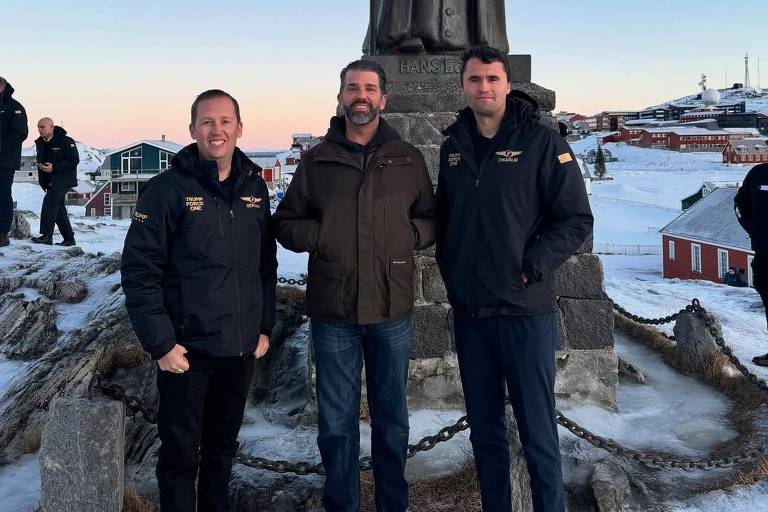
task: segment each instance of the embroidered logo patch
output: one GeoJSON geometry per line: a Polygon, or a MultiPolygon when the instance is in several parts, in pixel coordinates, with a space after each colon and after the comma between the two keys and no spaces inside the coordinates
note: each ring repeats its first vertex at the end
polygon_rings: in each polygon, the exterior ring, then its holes
{"type": "Polygon", "coordinates": [[[461,162],[462,158],[461,154],[459,153],[450,153],[448,156],[448,162],[449,166],[457,166],[461,162]]]}
{"type": "Polygon", "coordinates": [[[23,113],[22,112],[21,110],[18,110],[14,111],[14,115],[15,114],[19,115],[23,113]]]}
{"type": "Polygon", "coordinates": [[[136,222],[141,223],[145,222],[149,217],[147,214],[138,211],[134,211],[132,215],[132,220],[136,222]]]}
{"type": "Polygon", "coordinates": [[[519,157],[522,153],[522,151],[508,150],[496,152],[496,154],[499,158],[498,159],[498,163],[515,163],[519,162],[519,157]]]}
{"type": "Polygon", "coordinates": [[[262,198],[253,196],[241,196],[240,199],[245,202],[246,208],[258,208],[261,206],[262,198]]]}
{"type": "Polygon", "coordinates": [[[561,165],[572,161],[573,159],[569,153],[564,153],[559,155],[558,154],[558,159],[561,165]]]}
{"type": "Polygon", "coordinates": [[[201,211],[204,205],[204,201],[202,196],[186,196],[185,199],[186,207],[192,212],[196,212],[201,211]]]}
{"type": "Polygon", "coordinates": [[[760,188],[761,191],[768,191],[768,185],[761,185],[760,188]]]}

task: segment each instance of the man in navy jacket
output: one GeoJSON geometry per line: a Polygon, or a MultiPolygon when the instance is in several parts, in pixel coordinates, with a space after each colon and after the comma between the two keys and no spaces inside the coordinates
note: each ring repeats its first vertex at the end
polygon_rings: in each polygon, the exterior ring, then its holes
{"type": "Polygon", "coordinates": [[[593,220],[579,166],[564,138],[538,120],[538,104],[525,94],[511,91],[509,68],[504,55],[492,47],[476,47],[464,52],[461,80],[468,107],[459,113],[458,120],[444,132],[449,138],[442,144],[437,195],[438,210],[437,259],[454,313],[455,340],[484,512],[510,512],[509,450],[504,411],[505,390],[510,395],[531,479],[532,498],[535,511],[564,512],[564,499],[554,400],[556,329],[555,298],[552,287],[553,272],[575,252],[592,230],[593,220]]]}

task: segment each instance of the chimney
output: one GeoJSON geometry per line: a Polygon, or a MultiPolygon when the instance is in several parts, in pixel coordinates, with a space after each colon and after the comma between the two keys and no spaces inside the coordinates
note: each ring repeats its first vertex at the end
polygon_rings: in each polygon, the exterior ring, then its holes
{"type": "Polygon", "coordinates": [[[161,139],[164,143],[166,141],[166,137],[165,134],[163,134],[161,135],[161,139]]]}

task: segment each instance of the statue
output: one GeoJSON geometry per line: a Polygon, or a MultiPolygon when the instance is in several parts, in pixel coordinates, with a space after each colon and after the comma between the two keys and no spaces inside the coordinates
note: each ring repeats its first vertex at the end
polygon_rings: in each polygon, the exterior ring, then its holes
{"type": "Polygon", "coordinates": [[[370,50],[370,25],[363,52],[374,55],[458,52],[475,45],[489,45],[497,48],[508,54],[509,48],[506,32],[504,0],[381,0],[371,2],[372,7],[371,11],[374,30],[374,49],[370,50]]]}

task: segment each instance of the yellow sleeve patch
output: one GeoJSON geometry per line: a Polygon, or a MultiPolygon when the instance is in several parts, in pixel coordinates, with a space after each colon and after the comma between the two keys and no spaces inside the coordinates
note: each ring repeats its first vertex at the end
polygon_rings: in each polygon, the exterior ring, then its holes
{"type": "Polygon", "coordinates": [[[568,153],[565,153],[558,155],[558,159],[561,165],[572,161],[573,160],[570,154],[568,153]]]}

